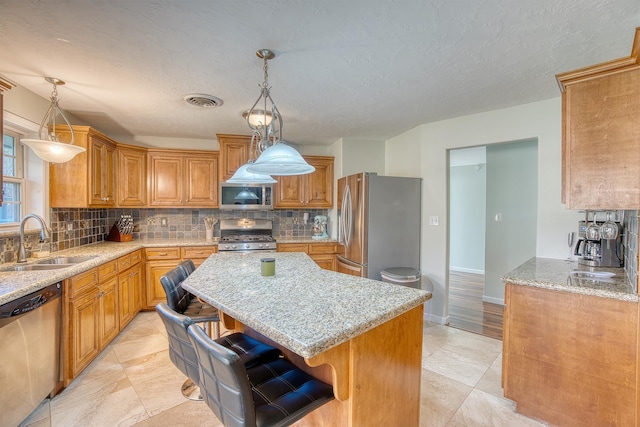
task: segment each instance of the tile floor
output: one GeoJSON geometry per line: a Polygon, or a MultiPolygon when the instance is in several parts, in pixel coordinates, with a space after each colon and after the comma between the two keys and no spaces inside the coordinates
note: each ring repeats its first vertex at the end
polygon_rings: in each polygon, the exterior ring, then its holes
{"type": "MultiPolygon", "coordinates": [[[[222,427],[203,402],[186,401],[179,391],[185,378],[169,361],[164,325],[154,311],[139,314],[79,377],[63,392],[51,400],[46,400],[20,426],[41,427],[183,426],[222,427]]],[[[436,324],[425,323],[424,332],[421,417],[420,427],[539,426],[544,425],[515,413],[513,403],[503,398],[500,385],[501,365],[501,341],[436,324]]],[[[377,426],[374,419],[371,426],[377,426]]]]}

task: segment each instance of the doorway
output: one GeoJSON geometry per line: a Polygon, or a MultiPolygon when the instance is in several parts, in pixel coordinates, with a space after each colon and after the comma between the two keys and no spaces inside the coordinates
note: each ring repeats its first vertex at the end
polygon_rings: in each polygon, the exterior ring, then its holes
{"type": "Polygon", "coordinates": [[[504,286],[500,279],[506,273],[536,254],[537,200],[537,140],[528,140],[493,145],[451,150],[449,154],[449,300],[448,310],[450,326],[498,339],[502,339],[502,320],[504,304],[504,286]]]}

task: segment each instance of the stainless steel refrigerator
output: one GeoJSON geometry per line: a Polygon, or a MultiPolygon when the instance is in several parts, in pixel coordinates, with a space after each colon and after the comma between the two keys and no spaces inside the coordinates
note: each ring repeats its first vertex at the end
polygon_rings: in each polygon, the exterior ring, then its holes
{"type": "Polygon", "coordinates": [[[421,178],[413,178],[382,176],[372,173],[360,173],[338,179],[338,207],[339,239],[342,246],[337,258],[337,271],[357,276],[381,280],[380,271],[388,268],[399,267],[407,267],[420,270],[421,202],[421,178]]]}

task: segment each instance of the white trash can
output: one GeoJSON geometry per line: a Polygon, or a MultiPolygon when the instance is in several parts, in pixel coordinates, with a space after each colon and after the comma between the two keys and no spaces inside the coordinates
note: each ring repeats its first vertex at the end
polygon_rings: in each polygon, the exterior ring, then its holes
{"type": "Polygon", "coordinates": [[[420,271],[412,268],[404,267],[394,267],[392,268],[388,268],[381,271],[381,276],[383,281],[389,283],[401,285],[418,289],[421,289],[421,280],[420,271]]]}

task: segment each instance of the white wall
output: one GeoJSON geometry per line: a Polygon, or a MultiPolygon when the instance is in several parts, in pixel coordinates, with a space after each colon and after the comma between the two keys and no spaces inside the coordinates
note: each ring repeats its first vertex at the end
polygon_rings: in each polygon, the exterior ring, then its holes
{"type": "Polygon", "coordinates": [[[445,322],[447,318],[448,288],[448,226],[447,222],[448,198],[447,181],[449,149],[538,138],[538,220],[536,234],[537,242],[536,257],[566,258],[566,236],[569,231],[574,231],[581,216],[575,211],[566,211],[560,201],[561,193],[561,102],[559,97],[554,99],[421,125],[386,142],[386,175],[418,176],[424,179],[423,196],[422,259],[421,266],[425,282],[432,286],[434,295],[432,305],[431,320],[445,322]],[[439,226],[428,226],[428,216],[439,216],[439,226]]]}

